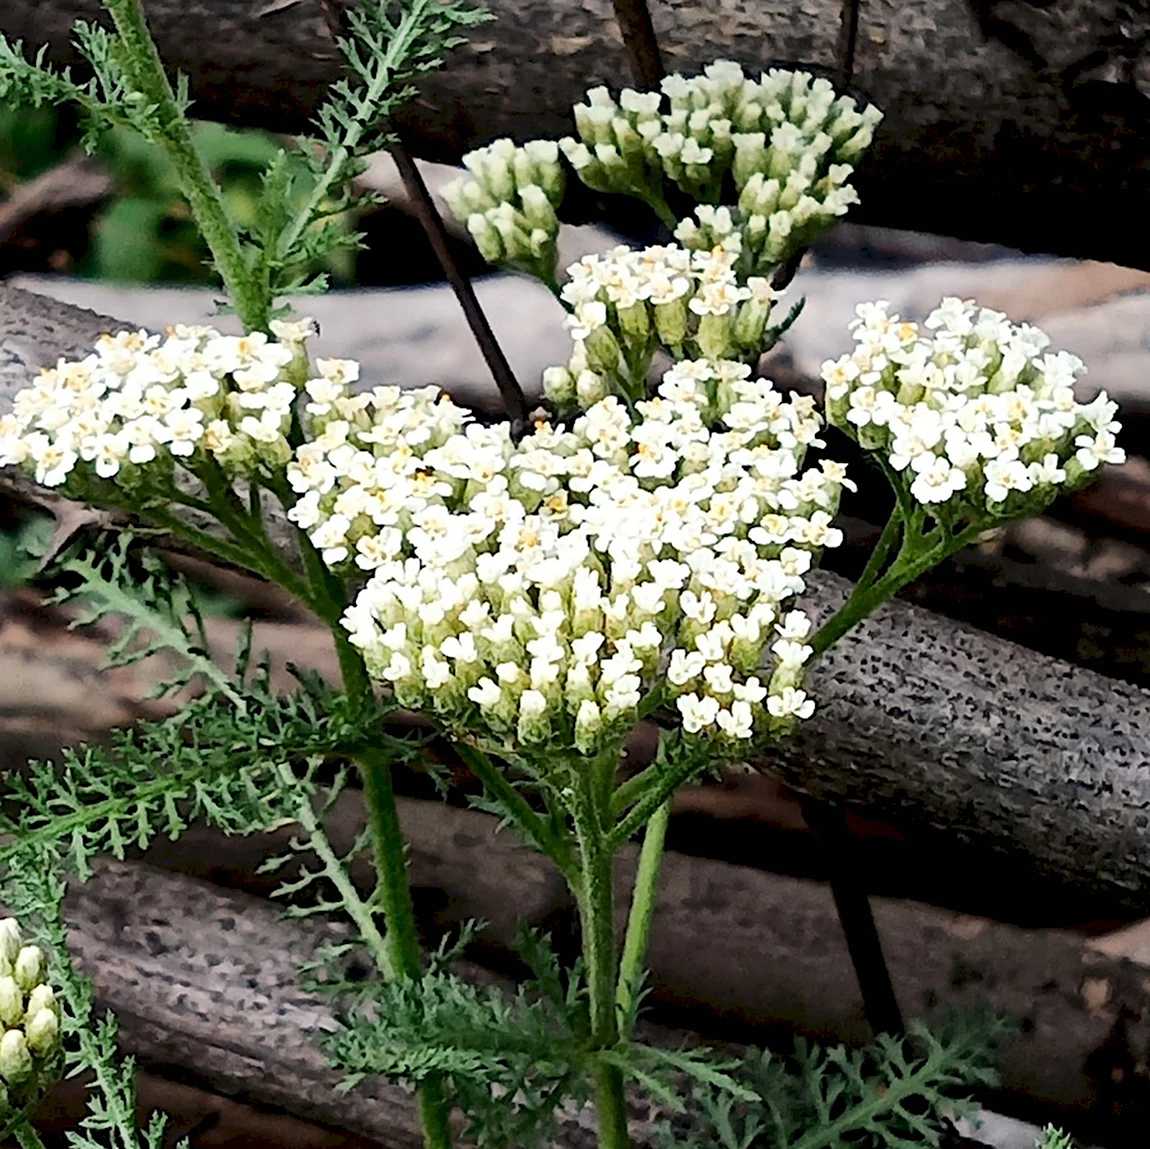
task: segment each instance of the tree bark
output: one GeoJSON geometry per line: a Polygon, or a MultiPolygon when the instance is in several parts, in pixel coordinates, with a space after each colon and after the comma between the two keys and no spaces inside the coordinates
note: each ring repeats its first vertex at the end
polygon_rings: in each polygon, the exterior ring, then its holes
{"type": "MultiPolygon", "coordinates": [[[[1150,232],[1139,226],[1150,191],[1150,9],[1120,0],[869,0],[857,4],[859,24],[851,81],[887,113],[859,186],[863,202],[854,219],[1150,268],[1150,232]]],[[[417,151],[427,158],[450,159],[497,136],[556,136],[570,131],[569,108],[592,83],[620,84],[630,73],[610,0],[490,0],[496,20],[473,31],[441,72],[429,77],[403,117],[417,151]]],[[[146,0],[147,12],[168,65],[188,75],[199,116],[293,131],[304,130],[339,67],[339,54],[322,15],[321,0],[146,0]]],[[[718,57],[734,58],[753,69],[780,62],[842,73],[842,0],[726,0],[650,0],[654,24],[668,69],[692,71],[718,57]]],[[[75,18],[99,19],[100,0],[6,0],[0,10],[0,33],[48,45],[54,61],[76,63],[69,30],[75,18]]]]}

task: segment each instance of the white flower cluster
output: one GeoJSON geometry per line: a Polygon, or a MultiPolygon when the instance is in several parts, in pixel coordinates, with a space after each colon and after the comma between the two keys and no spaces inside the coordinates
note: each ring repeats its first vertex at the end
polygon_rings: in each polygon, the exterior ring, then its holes
{"type": "Polygon", "coordinates": [[[509,139],[502,139],[464,156],[463,163],[470,173],[446,186],[442,192],[456,218],[465,223],[484,259],[491,264],[510,264],[549,282],[554,279],[557,258],[556,239],[560,225],[555,212],[563,198],[566,177],[559,159],[558,145],[555,141],[537,140],[518,147],[509,139]]]}
{"type": "Polygon", "coordinates": [[[966,510],[998,517],[1027,513],[1046,505],[1059,489],[1083,486],[1102,463],[1122,463],[1126,455],[1116,444],[1116,406],[1103,392],[1087,405],[1077,401],[1073,384],[1085,368],[1078,358],[1066,352],[1048,353],[1049,338],[1034,326],[1011,324],[1003,314],[949,297],[925,320],[925,330],[889,314],[886,302],[859,305],[854,323],[855,351],[823,366],[828,419],[868,449],[881,451],[917,501],[944,515],[966,510]]]}
{"type": "Polygon", "coordinates": [[[574,110],[579,139],[567,137],[560,146],[584,183],[596,190],[629,194],[661,203],[666,179],[697,202],[714,205],[722,199],[726,177],[730,175],[739,194],[740,225],[747,229],[750,250],[766,263],[768,249],[776,262],[811,239],[858,199],[846,182],[869,143],[882,114],[871,104],[860,111],[851,97],[836,97],[831,83],[806,72],[772,69],[753,81],[736,63],[718,60],[698,76],[671,75],[662,81],[662,94],[623,90],[617,103],[605,87],[594,88],[574,110]],[[671,106],[663,110],[663,95],[671,106]]]}
{"type": "Polygon", "coordinates": [[[38,946],[25,944],[19,925],[14,918],[0,919],[0,1024],[3,1028],[0,1048],[0,1114],[24,1107],[38,1098],[53,1076],[53,1063],[60,1044],[60,1025],[59,1008],[52,989],[46,981],[46,965],[44,953],[38,946]]]}
{"type": "Polygon", "coordinates": [[[511,747],[573,746],[587,755],[620,738],[651,705],[675,705],[687,733],[734,741],[780,733],[814,709],[799,685],[810,651],[806,616],[790,608],[818,551],[842,541],[831,523],[845,479],[843,469],[831,462],[799,474],[806,447],[818,442],[819,417],[807,397],[786,399],[738,362],[686,361],[667,371],[655,397],[635,402],[633,415],[615,395],[602,399],[566,427],[540,423],[517,445],[505,424],[489,427],[470,421],[445,398],[379,387],[352,420],[314,412],[316,437],[287,468],[300,498],[291,514],[331,563],[353,562],[373,574],[343,620],[374,677],[392,684],[400,704],[436,714],[445,725],[487,735],[511,747]]]}
{"type": "Polygon", "coordinates": [[[214,457],[232,473],[249,473],[259,466],[281,466],[291,454],[286,437],[297,388],[288,377],[311,327],[306,323],[277,323],[279,343],[260,333],[232,337],[203,326],[175,326],[163,337],[138,330],[100,336],[93,353],[78,361],[61,360],[15,396],[12,412],[0,419],[0,466],[20,465],[46,487],[94,480],[137,481],[143,466],[163,475],[175,459],[190,467],[206,454],[214,457]]]}
{"type": "Polygon", "coordinates": [[[621,246],[603,255],[588,255],[568,268],[568,281],[560,292],[571,311],[565,322],[577,346],[569,367],[549,369],[544,378],[545,393],[563,410],[577,401],[581,408],[616,390],[645,394],[647,369],[656,346],[664,346],[675,358],[744,359],[758,361],[776,293],[765,278],[752,276],[740,284],[735,268],[739,249],[739,235],[729,233],[725,242],[706,252],[692,252],[674,245],[648,247],[640,251],[621,246]]]}

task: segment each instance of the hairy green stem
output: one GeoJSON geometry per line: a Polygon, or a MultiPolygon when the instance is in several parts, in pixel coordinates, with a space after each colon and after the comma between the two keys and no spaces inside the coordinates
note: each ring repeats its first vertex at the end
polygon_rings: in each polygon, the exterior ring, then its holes
{"type": "MultiPolygon", "coordinates": [[[[616,1007],[617,968],[614,922],[613,854],[607,845],[598,798],[598,782],[583,765],[572,807],[580,852],[582,879],[577,893],[582,931],[582,944],[590,1001],[592,1048],[605,1050],[615,1048],[620,1037],[616,1007]]],[[[596,1100],[600,1148],[605,1149],[629,1149],[629,1142],[622,1072],[616,1067],[601,1062],[596,1071],[596,1100]]]]}
{"type": "Polygon", "coordinates": [[[647,825],[638,863],[620,967],[616,1000],[622,1036],[628,1037],[642,978],[650,931],[657,899],[658,879],[663,857],[671,806],[669,798],[660,807],[647,825]]]}
{"type": "Polygon", "coordinates": [[[702,769],[699,763],[688,761],[676,769],[669,770],[657,763],[642,772],[617,790],[612,800],[612,813],[621,806],[619,797],[628,786],[627,800],[632,804],[625,811],[610,832],[607,841],[609,849],[616,850],[625,843],[654,817],[660,808],[680,788],[702,769]]]}
{"type": "MultiPolygon", "coordinates": [[[[396,805],[391,765],[385,754],[369,746],[355,755],[362,782],[376,873],[376,885],[372,900],[381,908],[386,928],[382,952],[392,977],[419,978],[423,970],[406,857],[406,849],[396,805]]],[[[301,532],[301,545],[310,577],[308,583],[314,608],[329,624],[347,694],[357,706],[367,705],[372,695],[372,686],[362,655],[350,642],[340,620],[344,605],[341,588],[337,591],[317,555],[301,532]]],[[[417,1094],[426,1149],[451,1149],[450,1106],[441,1077],[429,1077],[418,1087],[417,1094]]]]}
{"type": "Polygon", "coordinates": [[[105,0],[105,5],[115,23],[123,50],[121,63],[132,86],[154,106],[159,128],[152,141],[163,151],[173,165],[180,188],[213,255],[215,265],[246,329],[266,331],[271,320],[273,301],[249,271],[237,230],[230,218],[219,188],[194,143],[190,124],[179,105],[148,28],[140,0],[105,0]]]}
{"type": "Polygon", "coordinates": [[[536,811],[508,779],[498,765],[481,749],[458,740],[452,745],[462,761],[481,783],[492,799],[496,801],[530,843],[554,861],[570,885],[579,881],[568,844],[555,833],[545,818],[536,811]]]}
{"type": "Polygon", "coordinates": [[[888,571],[869,586],[859,582],[839,610],[820,629],[810,641],[816,656],[823,653],[851,629],[870,615],[873,611],[927,571],[972,542],[989,527],[984,523],[972,525],[955,536],[938,527],[928,534],[921,533],[921,523],[906,522],[906,533],[900,553],[888,571]]]}
{"type": "Polygon", "coordinates": [[[23,1119],[15,1125],[12,1131],[15,1138],[21,1149],[45,1149],[44,1144],[39,1135],[27,1119],[23,1119]]]}
{"type": "MultiPolygon", "coordinates": [[[[422,964],[404,845],[395,799],[391,767],[385,756],[373,750],[365,750],[357,756],[363,786],[375,861],[377,882],[373,898],[381,907],[386,925],[385,952],[394,976],[416,979],[422,974],[422,964]]],[[[426,1149],[451,1149],[450,1107],[441,1077],[428,1077],[418,1088],[418,1100],[426,1149]]]]}

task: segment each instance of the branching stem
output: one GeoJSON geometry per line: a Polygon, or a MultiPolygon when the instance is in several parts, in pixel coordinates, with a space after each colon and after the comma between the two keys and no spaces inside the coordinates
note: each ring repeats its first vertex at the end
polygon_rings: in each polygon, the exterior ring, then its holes
{"type": "Polygon", "coordinates": [[[45,1149],[44,1144],[39,1135],[27,1119],[22,1119],[12,1130],[14,1137],[22,1149],[45,1149]]]}
{"type": "Polygon", "coordinates": [[[180,188],[213,255],[216,266],[246,330],[268,331],[273,301],[249,270],[237,230],[228,213],[221,192],[196,147],[188,120],[178,102],[149,31],[140,0],[105,0],[105,5],[115,23],[123,50],[122,65],[129,81],[142,96],[154,105],[161,129],[152,135],[152,142],[163,151],[173,165],[180,188]]]}
{"type": "MultiPolygon", "coordinates": [[[[856,585],[848,599],[810,640],[816,656],[822,654],[851,629],[866,618],[877,608],[923,574],[977,539],[989,526],[985,523],[975,524],[953,535],[938,526],[926,534],[922,530],[922,517],[921,513],[905,523],[906,530],[899,554],[885,574],[868,584],[861,582],[856,585]]],[[[896,508],[895,516],[902,518],[901,512],[896,508]]]]}

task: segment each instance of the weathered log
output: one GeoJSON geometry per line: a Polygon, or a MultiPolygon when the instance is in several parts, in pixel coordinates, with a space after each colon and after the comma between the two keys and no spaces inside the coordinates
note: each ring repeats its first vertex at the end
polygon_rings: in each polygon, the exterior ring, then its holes
{"type": "MultiPolygon", "coordinates": [[[[1150,897],[1150,693],[1043,656],[897,601],[887,606],[823,658],[812,679],[821,710],[771,762],[796,789],[846,801],[903,826],[931,826],[995,850],[1029,857],[1034,868],[1142,907],[1150,897]]],[[[63,354],[82,353],[96,332],[115,322],[19,290],[0,286],[0,411],[33,369],[63,354]]],[[[813,580],[808,606],[823,613],[846,593],[844,581],[824,573],[813,580]]],[[[45,492],[5,471],[0,487],[19,498],[45,502],[45,492]]]]}
{"type": "MultiPolygon", "coordinates": [[[[334,1079],[312,1042],[332,1025],[327,1005],[297,988],[295,969],[336,926],[282,922],[273,903],[137,863],[106,863],[92,882],[70,895],[67,911],[75,952],[96,981],[100,1001],[120,1016],[126,1046],[155,1069],[178,1065],[220,1090],[404,1147],[410,1135],[410,1114],[399,1091],[376,1085],[342,1096],[330,1092],[334,1079]]],[[[1150,1048],[1145,1019],[1150,1008],[1145,967],[1100,953],[1057,931],[1029,931],[903,901],[876,898],[877,918],[902,1004],[911,1017],[986,1003],[1021,1020],[1021,1028],[1004,1049],[1004,1097],[1059,1109],[1103,1141],[1109,1121],[1143,1101],[1147,1087],[1141,1070],[1116,1086],[1111,1071],[1145,1064],[1150,1048]]],[[[866,1039],[861,1004],[830,893],[822,884],[671,853],[667,858],[649,959],[654,1000],[666,1007],[690,1007],[690,1019],[705,1030],[724,1017],[747,1037],[782,1037],[792,1029],[823,1039],[866,1039]]],[[[412,883],[447,895],[439,926],[487,912],[494,918],[488,937],[505,946],[519,921],[553,923],[565,889],[547,861],[523,849],[487,815],[403,799],[400,818],[412,842],[412,883]]],[[[245,858],[243,869],[277,846],[264,839],[227,843],[198,832],[178,853],[203,858],[204,847],[245,858]]],[[[347,794],[335,812],[337,841],[350,843],[362,821],[355,796],[347,794]]],[[[628,850],[619,868],[620,895],[630,882],[636,852],[628,850]]],[[[563,1144],[575,1144],[582,1122],[576,1122],[563,1144]]]]}
{"type": "MultiPolygon", "coordinates": [[[[859,27],[852,79],[888,114],[860,185],[858,220],[1150,267],[1150,234],[1138,226],[1150,187],[1145,128],[1150,111],[1150,10],[1116,0],[1048,0],[1003,4],[982,0],[873,0],[858,6],[859,27]]],[[[421,155],[447,160],[498,135],[557,135],[569,131],[569,107],[593,83],[617,84],[629,71],[610,0],[492,0],[495,22],[475,30],[442,72],[430,77],[403,118],[421,155]]],[[[338,53],[316,0],[147,0],[146,9],[168,66],[188,74],[198,115],[294,131],[303,129],[338,70],[338,53]]],[[[716,5],[694,0],[651,0],[654,23],[669,68],[693,70],[717,57],[732,57],[753,68],[782,61],[836,71],[840,65],[841,0],[738,0],[716,5]]],[[[100,19],[100,0],[6,0],[0,13],[0,32],[50,46],[51,58],[75,64],[70,32],[74,18],[100,19]]]]}

